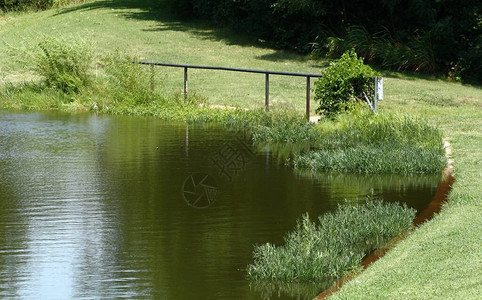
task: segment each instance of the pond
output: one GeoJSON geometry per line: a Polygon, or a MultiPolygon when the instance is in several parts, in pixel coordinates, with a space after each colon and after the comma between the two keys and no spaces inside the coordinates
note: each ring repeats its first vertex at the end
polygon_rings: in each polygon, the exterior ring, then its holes
{"type": "Polygon", "coordinates": [[[332,210],[345,201],[365,201],[367,196],[381,197],[388,201],[401,201],[421,211],[436,193],[439,176],[381,176],[321,174],[316,176],[297,172],[287,165],[284,158],[266,149],[256,150],[247,142],[244,134],[213,126],[172,123],[155,119],[84,114],[43,113],[0,111],[0,297],[48,299],[63,298],[249,299],[272,298],[278,299],[311,298],[324,289],[328,283],[305,288],[298,286],[277,287],[250,283],[246,278],[246,266],[252,262],[253,245],[267,242],[281,244],[285,233],[293,229],[298,218],[307,211],[313,217],[332,210]]]}

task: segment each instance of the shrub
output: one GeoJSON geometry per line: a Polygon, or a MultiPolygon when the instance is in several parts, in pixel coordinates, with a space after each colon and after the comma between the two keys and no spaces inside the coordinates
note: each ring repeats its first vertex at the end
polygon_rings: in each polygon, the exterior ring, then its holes
{"type": "Polygon", "coordinates": [[[354,50],[351,50],[344,53],[340,59],[331,63],[329,67],[324,72],[324,76],[315,83],[315,99],[320,104],[316,111],[329,118],[333,118],[340,113],[351,109],[359,102],[363,101],[363,92],[368,96],[372,94],[374,79],[378,74],[368,66],[363,63],[363,60],[358,58],[354,50]]]}
{"type": "Polygon", "coordinates": [[[89,81],[89,77],[88,72],[93,60],[93,53],[89,44],[83,40],[76,39],[66,40],[49,37],[45,37],[38,43],[38,47],[32,54],[32,61],[33,70],[44,79],[47,86],[58,89],[66,93],[77,92],[83,87],[87,85],[89,81]]]}
{"type": "Polygon", "coordinates": [[[339,206],[337,211],[320,216],[318,225],[311,221],[306,213],[297,224],[296,229],[285,236],[285,244],[278,247],[269,243],[254,247],[254,263],[247,268],[248,277],[253,280],[309,281],[320,281],[327,278],[341,276],[345,273],[357,268],[364,257],[370,252],[386,243],[412,226],[412,221],[415,216],[415,210],[395,203],[386,203],[379,200],[370,201],[365,205],[348,205],[339,206]]]}
{"type": "Polygon", "coordinates": [[[45,10],[54,7],[59,7],[76,4],[84,3],[89,0],[0,0],[0,11],[6,11],[4,12],[15,11],[42,10],[45,10]]]}
{"type": "Polygon", "coordinates": [[[137,58],[116,52],[115,53],[107,56],[102,60],[105,65],[104,70],[106,74],[107,86],[110,96],[113,97],[115,102],[136,105],[148,103],[161,96],[156,91],[156,87],[158,87],[156,72],[148,66],[144,66],[136,63],[137,58]]]}
{"type": "Polygon", "coordinates": [[[43,10],[52,7],[55,1],[53,0],[0,0],[0,9],[6,11],[10,11],[14,10],[17,11],[21,10],[34,9],[43,10]]]}

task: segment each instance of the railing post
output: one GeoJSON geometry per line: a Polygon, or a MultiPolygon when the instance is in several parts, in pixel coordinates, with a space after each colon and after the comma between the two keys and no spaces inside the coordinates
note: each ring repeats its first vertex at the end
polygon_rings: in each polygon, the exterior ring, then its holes
{"type": "Polygon", "coordinates": [[[184,67],[184,98],[186,102],[188,99],[188,68],[186,67],[184,67]]]}
{"type": "Polygon", "coordinates": [[[155,87],[155,74],[154,65],[150,65],[151,74],[150,75],[150,90],[153,91],[154,91],[155,87]]]}
{"type": "Polygon", "coordinates": [[[311,91],[310,88],[311,78],[312,77],[308,76],[305,78],[307,79],[306,84],[306,117],[309,122],[310,119],[310,95],[311,91]]]}
{"type": "Polygon", "coordinates": [[[265,76],[265,110],[268,111],[269,109],[269,73],[266,73],[265,76]]]}

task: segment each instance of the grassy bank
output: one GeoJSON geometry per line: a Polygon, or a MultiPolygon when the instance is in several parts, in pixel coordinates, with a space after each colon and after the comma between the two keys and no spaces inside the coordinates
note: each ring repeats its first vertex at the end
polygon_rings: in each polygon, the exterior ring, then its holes
{"type": "MultiPolygon", "coordinates": [[[[409,74],[385,73],[385,100],[380,103],[380,111],[409,114],[427,119],[429,124],[439,128],[452,145],[456,180],[450,198],[450,202],[437,217],[419,228],[354,281],[332,297],[340,299],[407,298],[449,298],[476,299],[482,292],[481,228],[482,170],[482,90],[478,88],[409,74]]],[[[315,61],[286,52],[269,49],[256,41],[233,35],[227,31],[214,29],[201,22],[180,22],[161,12],[155,14],[143,8],[140,1],[99,1],[68,9],[53,10],[32,14],[0,16],[0,77],[2,82],[18,84],[36,78],[17,60],[12,59],[9,49],[37,43],[40,33],[67,38],[83,38],[95,41],[93,46],[96,53],[107,53],[119,48],[148,60],[169,62],[317,73],[325,63],[315,61]]],[[[262,107],[264,96],[264,78],[247,74],[192,71],[190,75],[190,89],[208,98],[211,104],[256,108],[262,107]]],[[[19,85],[11,89],[24,88],[25,98],[21,102],[12,91],[0,101],[1,108],[55,109],[75,111],[91,109],[100,103],[87,95],[82,102],[72,101],[65,95],[58,96],[55,90],[36,92],[36,86],[19,85]],[[63,99],[55,103],[42,93],[51,93],[53,99],[63,99]]],[[[273,77],[270,87],[273,109],[291,107],[302,111],[304,103],[305,81],[286,77],[273,77]]],[[[163,95],[173,95],[174,100],[182,94],[182,70],[156,69],[156,76],[162,79],[163,95]]],[[[110,113],[138,113],[139,108],[131,110],[121,110],[110,113]]],[[[191,113],[188,107],[180,109],[179,116],[191,113]]]]}
{"type": "Polygon", "coordinates": [[[440,132],[420,119],[392,114],[374,114],[366,107],[357,105],[354,111],[340,115],[335,119],[327,118],[315,125],[303,119],[302,115],[294,110],[278,108],[269,112],[262,109],[214,108],[204,98],[192,93],[187,99],[178,94],[166,94],[162,81],[154,69],[134,63],[138,58],[117,52],[96,56],[90,44],[83,40],[69,40],[43,36],[38,44],[20,51],[20,61],[40,78],[36,81],[20,83],[8,83],[0,92],[4,107],[18,109],[34,109],[87,110],[99,113],[151,116],[172,121],[201,122],[217,122],[235,129],[246,129],[257,143],[303,143],[312,149],[303,153],[297,153],[293,165],[297,168],[309,168],[315,171],[329,171],[365,173],[436,173],[441,171],[446,164],[440,132]],[[95,59],[101,64],[96,67],[94,77],[91,67],[95,59]]]}
{"type": "Polygon", "coordinates": [[[482,237],[480,229],[482,225],[482,154],[480,150],[482,146],[482,91],[478,88],[447,83],[440,81],[409,78],[388,78],[387,83],[387,100],[381,104],[381,110],[403,111],[416,115],[422,115],[428,119],[429,123],[437,125],[445,134],[452,145],[455,175],[456,180],[449,198],[449,202],[443,206],[442,212],[432,220],[426,223],[416,230],[387,254],[384,258],[376,262],[357,278],[346,285],[329,299],[375,299],[379,298],[400,299],[477,299],[482,292],[482,252],[480,248],[482,237]],[[393,83],[397,88],[388,88],[393,83]]]}

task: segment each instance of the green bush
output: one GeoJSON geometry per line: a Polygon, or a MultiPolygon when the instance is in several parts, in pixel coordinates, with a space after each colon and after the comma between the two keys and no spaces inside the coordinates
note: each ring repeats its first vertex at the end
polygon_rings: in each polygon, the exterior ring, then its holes
{"type": "Polygon", "coordinates": [[[148,103],[161,96],[157,93],[159,85],[159,79],[153,67],[137,64],[137,58],[116,52],[116,53],[106,56],[103,60],[107,83],[107,88],[111,97],[118,103],[137,105],[148,103]]]}
{"type": "Polygon", "coordinates": [[[65,93],[77,93],[83,87],[89,83],[89,76],[88,72],[93,60],[93,53],[90,45],[83,40],[77,39],[66,40],[49,37],[44,37],[38,44],[38,48],[35,49],[31,57],[33,61],[31,65],[34,71],[44,79],[47,86],[63,91],[65,93]]]}
{"type": "Polygon", "coordinates": [[[254,263],[247,268],[248,277],[253,280],[296,281],[314,281],[319,282],[327,278],[339,277],[358,267],[362,260],[368,253],[385,244],[391,239],[410,228],[416,212],[405,205],[401,206],[397,203],[387,203],[380,201],[370,201],[365,205],[349,205],[339,206],[337,211],[320,216],[318,225],[311,221],[306,213],[297,224],[296,229],[285,236],[285,245],[277,246],[268,243],[254,248],[254,263]]]}
{"type": "Polygon", "coordinates": [[[55,2],[55,0],[0,0],[0,9],[4,11],[17,11],[30,9],[34,9],[43,10],[52,7],[55,2]]]}
{"type": "Polygon", "coordinates": [[[45,10],[54,7],[59,7],[76,4],[84,3],[89,0],[0,0],[0,11],[8,12],[13,11],[17,11],[40,10],[45,10]]]}
{"type": "Polygon", "coordinates": [[[363,63],[363,60],[358,58],[354,50],[351,50],[344,53],[340,59],[331,63],[329,67],[324,71],[323,75],[315,84],[315,100],[320,104],[316,111],[328,118],[333,118],[344,111],[351,110],[359,102],[364,102],[363,93],[365,93],[369,98],[372,93],[374,82],[374,77],[378,75],[373,69],[363,63]]]}

